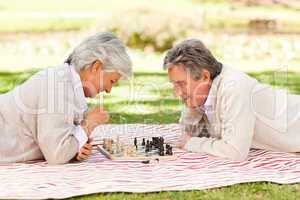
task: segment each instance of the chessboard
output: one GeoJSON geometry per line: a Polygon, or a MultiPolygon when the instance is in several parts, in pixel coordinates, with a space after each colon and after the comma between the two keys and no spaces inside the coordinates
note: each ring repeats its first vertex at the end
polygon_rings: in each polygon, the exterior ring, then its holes
{"type": "Polygon", "coordinates": [[[163,137],[153,137],[148,139],[144,138],[140,139],[135,138],[131,143],[127,144],[122,143],[118,137],[115,141],[110,138],[104,138],[102,145],[97,145],[98,150],[108,158],[112,160],[139,160],[144,161],[155,160],[159,161],[160,160],[173,160],[177,159],[178,155],[174,149],[170,144],[166,144],[163,137]]]}

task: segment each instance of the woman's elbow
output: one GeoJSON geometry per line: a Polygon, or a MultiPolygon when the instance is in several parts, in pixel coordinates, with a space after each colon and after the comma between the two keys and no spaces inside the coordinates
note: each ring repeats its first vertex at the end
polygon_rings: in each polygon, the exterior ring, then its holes
{"type": "Polygon", "coordinates": [[[47,159],[46,160],[49,165],[60,165],[69,163],[71,159],[67,159],[62,157],[57,156],[59,157],[50,158],[49,160],[49,158],[47,159]]]}

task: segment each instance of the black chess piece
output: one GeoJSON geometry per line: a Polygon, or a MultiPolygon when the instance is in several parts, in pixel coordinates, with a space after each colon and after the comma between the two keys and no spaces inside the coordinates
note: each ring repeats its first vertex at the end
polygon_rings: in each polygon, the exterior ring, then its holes
{"type": "Polygon", "coordinates": [[[159,143],[159,138],[157,137],[155,137],[154,144],[155,148],[158,148],[160,146],[159,143]]]}
{"type": "Polygon", "coordinates": [[[159,154],[160,156],[164,156],[165,154],[164,146],[162,145],[160,145],[159,148],[159,154]]]}
{"type": "Polygon", "coordinates": [[[156,137],[152,137],[152,142],[153,148],[154,148],[158,147],[156,145],[156,137]]]}
{"type": "Polygon", "coordinates": [[[154,146],[153,141],[150,141],[150,148],[152,149],[154,146]]]}
{"type": "Polygon", "coordinates": [[[137,149],[138,149],[137,140],[137,138],[134,138],[134,144],[136,148],[137,149]]]}
{"type": "Polygon", "coordinates": [[[159,139],[159,145],[163,145],[164,143],[164,138],[163,137],[159,137],[158,141],[159,139]]]}
{"type": "Polygon", "coordinates": [[[170,146],[169,151],[169,155],[173,155],[172,146],[170,146]]]}
{"type": "Polygon", "coordinates": [[[146,153],[150,151],[150,145],[149,140],[147,140],[146,145],[145,151],[146,153]]]}
{"type": "Polygon", "coordinates": [[[166,155],[173,155],[172,148],[172,146],[167,144],[166,147],[166,155]]]}
{"type": "Polygon", "coordinates": [[[134,138],[134,145],[137,146],[137,138],[134,138]]]}

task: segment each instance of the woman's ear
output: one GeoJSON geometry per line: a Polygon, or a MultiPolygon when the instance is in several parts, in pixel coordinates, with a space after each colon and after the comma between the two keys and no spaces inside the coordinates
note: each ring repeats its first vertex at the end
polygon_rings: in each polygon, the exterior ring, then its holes
{"type": "Polygon", "coordinates": [[[96,72],[103,69],[103,65],[101,61],[98,60],[96,61],[92,64],[91,68],[90,68],[93,73],[97,73],[96,72]]]}

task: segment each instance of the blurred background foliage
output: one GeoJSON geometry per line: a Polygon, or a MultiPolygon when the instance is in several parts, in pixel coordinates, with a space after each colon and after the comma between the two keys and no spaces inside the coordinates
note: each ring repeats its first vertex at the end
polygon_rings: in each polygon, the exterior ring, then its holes
{"type": "Polygon", "coordinates": [[[222,62],[246,71],[253,71],[277,68],[287,67],[291,70],[296,70],[300,60],[300,13],[296,3],[291,3],[298,1],[246,0],[178,0],[174,1],[168,0],[154,0],[150,1],[142,0],[133,0],[123,1],[113,0],[109,1],[89,0],[82,1],[66,0],[62,1],[14,0],[8,1],[0,0],[0,52],[1,56],[0,63],[0,70],[18,71],[30,68],[41,68],[58,64],[65,58],[70,49],[85,37],[99,31],[111,31],[117,34],[127,45],[134,60],[136,70],[147,70],[154,71],[161,70],[162,57],[167,49],[171,48],[173,44],[187,38],[195,37],[201,39],[222,62]]]}

